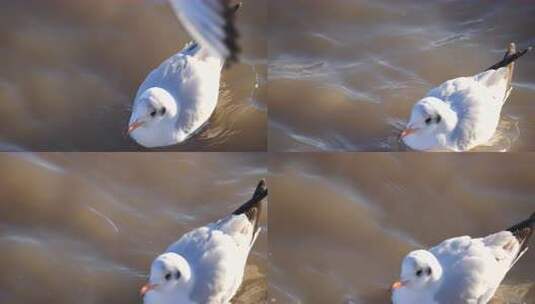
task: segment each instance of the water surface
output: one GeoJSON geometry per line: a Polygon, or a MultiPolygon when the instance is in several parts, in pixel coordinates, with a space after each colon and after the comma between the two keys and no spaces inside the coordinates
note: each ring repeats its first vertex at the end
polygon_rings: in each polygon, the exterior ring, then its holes
{"type": "MultiPolygon", "coordinates": [[[[139,86],[151,70],[180,50],[190,39],[179,23],[166,1],[150,0],[108,0],[74,1],[67,0],[23,1],[0,0],[0,110],[0,143],[4,147],[15,147],[35,151],[97,151],[138,150],[143,149],[125,135],[132,103],[139,86]]],[[[267,115],[264,103],[266,62],[266,50],[264,29],[267,12],[265,0],[245,0],[238,19],[238,26],[242,36],[243,62],[223,72],[220,98],[215,113],[202,131],[185,143],[164,150],[201,151],[265,151],[267,115]]]]}
{"type": "MultiPolygon", "coordinates": [[[[269,149],[273,151],[398,151],[407,149],[396,140],[409,117],[412,105],[431,88],[449,79],[479,73],[501,59],[509,42],[516,42],[520,48],[535,44],[535,30],[533,26],[535,1],[522,1],[478,0],[474,1],[436,0],[430,1],[408,0],[294,0],[290,1],[270,1],[269,54],[269,149]]],[[[530,54],[519,60],[515,74],[514,90],[503,110],[502,117],[497,134],[488,147],[478,148],[484,151],[535,151],[535,54],[530,54]]]]}
{"type": "MultiPolygon", "coordinates": [[[[270,300],[275,303],[345,303],[350,304],[389,303],[389,288],[394,281],[399,279],[400,264],[404,256],[411,250],[433,246],[447,238],[465,235],[482,236],[499,231],[527,218],[535,209],[535,191],[532,184],[535,179],[535,164],[529,154],[467,154],[451,156],[447,154],[403,154],[377,153],[306,155],[301,153],[281,156],[270,160],[270,212],[268,222],[270,228],[269,241],[270,260],[269,269],[270,300]]],[[[535,249],[527,252],[505,279],[494,303],[535,304],[535,249]]]]}
{"type": "MultiPolygon", "coordinates": [[[[44,303],[142,303],[137,292],[146,281],[152,260],[183,234],[231,213],[242,203],[249,199],[259,179],[266,175],[265,158],[262,154],[159,154],[131,153],[93,154],[89,153],[49,154],[16,153],[0,155],[0,247],[2,251],[0,258],[0,302],[17,304],[44,303]]],[[[267,244],[266,211],[261,222],[263,230],[249,258],[244,282],[240,291],[233,303],[258,303],[267,299],[266,280],[267,244]]]]}

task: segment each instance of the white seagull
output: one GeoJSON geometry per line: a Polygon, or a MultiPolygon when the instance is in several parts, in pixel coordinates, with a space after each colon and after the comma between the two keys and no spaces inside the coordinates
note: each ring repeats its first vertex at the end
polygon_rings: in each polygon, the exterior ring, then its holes
{"type": "Polygon", "coordinates": [[[532,47],[520,52],[516,52],[515,44],[511,43],[502,61],[492,66],[486,71],[470,77],[462,77],[449,80],[428,92],[427,96],[420,100],[413,106],[410,120],[405,129],[401,134],[401,138],[406,145],[415,150],[428,151],[467,151],[477,146],[487,144],[494,134],[499,122],[501,110],[511,92],[511,83],[513,75],[515,61],[529,51],[532,47]]]}
{"type": "Polygon", "coordinates": [[[528,249],[528,243],[535,225],[535,212],[530,218],[506,230],[481,238],[472,238],[468,236],[457,237],[446,240],[429,250],[417,250],[410,253],[404,258],[401,269],[401,280],[392,284],[392,300],[394,304],[484,304],[489,302],[507,273],[512,267],[528,249]]]}
{"type": "Polygon", "coordinates": [[[152,264],[148,283],[141,288],[140,292],[145,304],[227,304],[237,292],[242,282],[247,259],[250,251],[260,231],[258,224],[261,210],[261,202],[268,194],[266,184],[262,179],[258,185],[251,199],[230,215],[218,221],[196,229],[186,234],[168,248],[165,253],[157,257],[152,264]]]}
{"type": "Polygon", "coordinates": [[[173,145],[185,141],[207,122],[215,109],[219,93],[221,71],[225,63],[236,61],[239,48],[237,44],[238,34],[234,24],[235,14],[240,5],[231,5],[229,0],[169,0],[179,19],[196,42],[189,43],[183,50],[165,61],[148,75],[138,90],[135,99],[127,133],[139,144],[147,148],[173,145]]]}

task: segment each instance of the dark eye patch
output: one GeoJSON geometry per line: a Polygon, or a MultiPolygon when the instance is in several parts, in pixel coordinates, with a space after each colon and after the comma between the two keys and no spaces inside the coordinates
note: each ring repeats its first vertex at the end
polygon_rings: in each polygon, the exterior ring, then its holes
{"type": "Polygon", "coordinates": [[[154,109],[150,114],[151,117],[154,117],[156,115],[156,111],[154,109]]]}
{"type": "Polygon", "coordinates": [[[432,271],[430,267],[429,266],[426,270],[427,275],[431,275],[432,273],[432,271]]]}
{"type": "Polygon", "coordinates": [[[164,278],[165,278],[166,281],[168,281],[172,278],[172,274],[171,273],[167,273],[164,278]]]}
{"type": "Polygon", "coordinates": [[[423,273],[423,270],[419,269],[416,273],[416,274],[419,278],[423,273]]]}
{"type": "Polygon", "coordinates": [[[175,274],[175,279],[178,280],[181,276],[181,274],[178,270],[175,274]]]}
{"type": "Polygon", "coordinates": [[[427,118],[425,121],[425,122],[428,126],[432,121],[432,118],[427,118]]]}
{"type": "Polygon", "coordinates": [[[438,114],[436,118],[436,122],[437,124],[440,123],[440,122],[442,119],[441,115],[438,114]]]}
{"type": "Polygon", "coordinates": [[[160,115],[164,115],[166,112],[166,108],[164,107],[162,107],[160,111],[160,115]]]}

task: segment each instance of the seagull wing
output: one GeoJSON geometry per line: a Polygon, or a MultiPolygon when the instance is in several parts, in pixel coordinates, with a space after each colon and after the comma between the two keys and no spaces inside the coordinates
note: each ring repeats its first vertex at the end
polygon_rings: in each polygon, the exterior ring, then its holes
{"type": "Polygon", "coordinates": [[[238,245],[233,237],[218,229],[216,224],[211,224],[206,226],[196,229],[186,234],[178,241],[169,247],[167,252],[174,252],[179,254],[185,258],[190,264],[194,272],[195,284],[190,298],[198,303],[227,303],[232,297],[240,286],[242,279],[247,256],[244,252],[248,253],[249,248],[242,248],[238,245]]]}
{"type": "Polygon", "coordinates": [[[452,238],[431,249],[441,264],[444,271],[442,284],[436,294],[435,299],[440,303],[482,303],[491,298],[518,255],[520,244],[512,233],[508,231],[503,231],[483,238],[473,239],[467,236],[452,238]]]}
{"type": "Polygon", "coordinates": [[[191,298],[199,303],[227,303],[234,296],[242,282],[246,263],[250,251],[259,232],[258,222],[261,210],[261,203],[268,193],[265,181],[261,180],[251,198],[230,215],[216,222],[194,230],[186,234],[179,240],[168,248],[167,252],[176,252],[186,258],[194,270],[195,274],[195,284],[191,298]]]}
{"type": "MultiPolygon", "coordinates": [[[[470,77],[462,77],[450,80],[431,90],[428,95],[442,100],[449,105],[456,114],[458,119],[457,124],[451,136],[459,148],[468,149],[481,144],[485,144],[494,134],[499,122],[501,110],[505,99],[506,92],[505,88],[506,84],[505,78],[501,86],[489,88],[481,80],[482,73],[478,75],[470,77]]],[[[498,73],[495,71],[489,71],[483,73],[498,73]]]]}
{"type": "Polygon", "coordinates": [[[180,21],[194,39],[197,42],[204,48],[208,50],[212,55],[232,61],[237,61],[237,56],[239,49],[237,41],[238,37],[238,33],[235,27],[235,11],[236,7],[231,5],[229,0],[169,0],[172,7],[180,21]]]}
{"type": "Polygon", "coordinates": [[[482,102],[490,104],[498,104],[502,105],[506,100],[510,92],[510,87],[513,75],[515,61],[531,51],[531,47],[517,53],[515,44],[511,43],[502,61],[497,63],[485,71],[476,75],[468,77],[461,77],[450,80],[431,90],[428,95],[436,97],[443,100],[448,101],[458,100],[462,100],[462,96],[458,96],[460,93],[465,96],[471,94],[482,102]],[[481,93],[485,90],[485,94],[481,93]]]}

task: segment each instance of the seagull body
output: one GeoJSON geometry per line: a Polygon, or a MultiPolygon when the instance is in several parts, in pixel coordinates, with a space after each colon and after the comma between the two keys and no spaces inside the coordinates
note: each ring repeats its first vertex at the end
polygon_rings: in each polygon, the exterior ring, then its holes
{"type": "Polygon", "coordinates": [[[412,149],[426,151],[467,151],[477,146],[487,144],[493,136],[498,126],[502,108],[510,94],[515,61],[531,49],[531,47],[521,52],[516,52],[515,44],[511,43],[504,59],[487,70],[474,76],[457,78],[447,81],[428,92],[427,96],[416,103],[413,107],[410,120],[401,136],[404,143],[412,149]]]}
{"type": "Polygon", "coordinates": [[[219,93],[220,75],[223,65],[223,61],[202,50],[198,44],[191,44],[186,46],[184,50],[168,59],[157,68],[151,72],[141,85],[136,95],[133,107],[133,111],[130,121],[130,126],[137,126],[141,122],[141,126],[130,131],[130,135],[141,145],[147,147],[155,147],[172,145],[184,141],[208,121],[216,107],[219,93]]]}
{"type": "Polygon", "coordinates": [[[250,251],[260,231],[258,224],[261,208],[261,200],[268,195],[265,183],[261,181],[251,199],[232,214],[218,221],[196,229],[184,235],[153,262],[149,282],[140,290],[146,304],[228,304],[238,290],[242,282],[247,259],[250,251]]]}
{"type": "Polygon", "coordinates": [[[527,246],[535,225],[535,212],[529,219],[506,230],[481,238],[473,238],[466,236],[451,238],[428,250],[416,250],[407,255],[402,263],[401,279],[392,286],[392,300],[394,304],[407,304],[411,303],[432,304],[484,304],[490,301],[507,273],[518,260],[527,251],[527,246]]]}
{"type": "Polygon", "coordinates": [[[216,107],[219,93],[221,71],[226,61],[236,61],[238,49],[237,42],[237,33],[234,26],[234,15],[239,6],[231,6],[229,1],[221,0],[169,0],[179,19],[196,41],[188,44],[182,51],[172,56],[151,72],[138,89],[133,105],[133,110],[129,122],[128,133],[138,144],[149,148],[173,145],[185,141],[203,126],[209,119],[216,107]]]}

